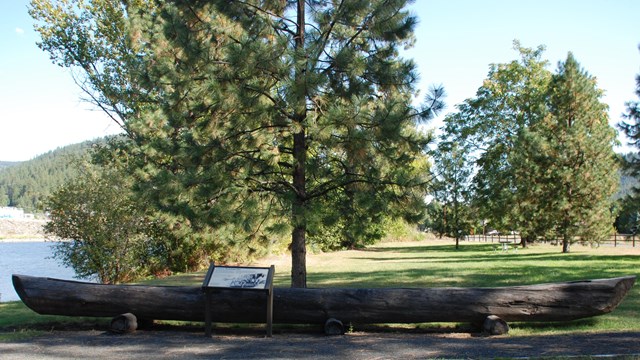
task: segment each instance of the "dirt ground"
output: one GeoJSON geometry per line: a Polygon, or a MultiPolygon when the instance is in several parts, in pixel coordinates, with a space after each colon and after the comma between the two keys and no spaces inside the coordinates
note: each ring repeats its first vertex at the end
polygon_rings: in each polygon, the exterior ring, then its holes
{"type": "Polygon", "coordinates": [[[272,338],[266,338],[261,331],[217,333],[209,339],[199,329],[181,330],[164,330],[138,331],[129,334],[119,335],[97,330],[81,331],[53,331],[45,335],[27,340],[0,342],[0,359],[237,359],[420,359],[437,358],[441,359],[532,358],[599,357],[619,359],[640,359],[640,332],[624,333],[609,333],[524,337],[506,336],[488,337],[471,334],[430,334],[426,333],[356,332],[338,336],[326,336],[320,333],[296,332],[276,332],[272,338]]]}

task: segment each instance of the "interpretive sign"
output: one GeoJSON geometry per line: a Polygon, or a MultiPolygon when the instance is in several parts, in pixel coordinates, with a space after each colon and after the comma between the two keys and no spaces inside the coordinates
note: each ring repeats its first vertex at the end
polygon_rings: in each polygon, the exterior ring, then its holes
{"type": "Polygon", "coordinates": [[[205,286],[213,288],[233,288],[262,290],[266,289],[270,268],[242,267],[214,266],[213,271],[208,282],[205,286]]]}
{"type": "Polygon", "coordinates": [[[205,302],[205,313],[206,335],[211,337],[211,310],[213,294],[216,289],[227,289],[257,291],[263,291],[266,293],[267,311],[267,337],[272,337],[273,299],[273,278],[275,271],[275,267],[247,267],[217,266],[212,262],[205,277],[202,287],[206,295],[205,302]]]}

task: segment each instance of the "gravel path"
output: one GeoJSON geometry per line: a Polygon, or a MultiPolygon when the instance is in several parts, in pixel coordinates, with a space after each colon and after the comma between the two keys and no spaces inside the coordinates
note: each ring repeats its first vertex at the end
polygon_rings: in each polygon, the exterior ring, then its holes
{"type": "Polygon", "coordinates": [[[327,358],[350,359],[391,359],[462,358],[470,359],[587,356],[602,356],[607,358],[640,359],[640,332],[524,337],[505,336],[487,337],[463,334],[372,333],[359,332],[330,337],[319,334],[297,333],[279,333],[268,339],[258,332],[247,334],[217,334],[208,340],[200,330],[181,331],[169,330],[139,331],[130,334],[118,335],[94,330],[90,331],[53,331],[47,335],[20,341],[0,342],[0,359],[230,359],[320,359],[327,358]]]}

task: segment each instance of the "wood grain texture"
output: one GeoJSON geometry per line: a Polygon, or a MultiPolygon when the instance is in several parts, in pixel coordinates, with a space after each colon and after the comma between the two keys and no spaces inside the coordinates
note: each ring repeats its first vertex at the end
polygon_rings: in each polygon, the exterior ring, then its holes
{"type": "MultiPolygon", "coordinates": [[[[274,288],[273,323],[314,324],[325,324],[327,319],[334,318],[346,323],[362,324],[371,323],[473,322],[481,324],[488,315],[495,315],[506,321],[566,321],[609,313],[619,304],[635,282],[636,276],[560,283],[493,288],[379,288],[372,289],[326,288],[318,289],[274,288]]],[[[125,313],[132,313],[139,319],[204,321],[205,296],[200,287],[125,285],[106,285],[19,275],[13,275],[13,284],[22,301],[31,309],[41,314],[80,316],[112,317],[125,313]]],[[[251,323],[262,323],[266,322],[265,293],[222,289],[213,293],[212,322],[251,323]]]]}

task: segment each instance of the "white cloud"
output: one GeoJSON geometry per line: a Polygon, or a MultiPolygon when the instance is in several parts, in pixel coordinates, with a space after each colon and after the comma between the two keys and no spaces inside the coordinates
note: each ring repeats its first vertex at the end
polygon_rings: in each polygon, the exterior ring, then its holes
{"type": "Polygon", "coordinates": [[[16,26],[15,31],[18,35],[20,35],[24,34],[25,31],[23,31],[25,30],[19,27],[17,27],[16,26]]]}

